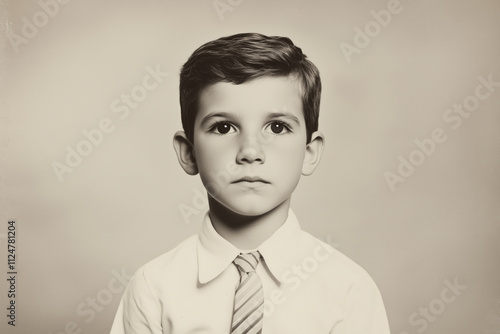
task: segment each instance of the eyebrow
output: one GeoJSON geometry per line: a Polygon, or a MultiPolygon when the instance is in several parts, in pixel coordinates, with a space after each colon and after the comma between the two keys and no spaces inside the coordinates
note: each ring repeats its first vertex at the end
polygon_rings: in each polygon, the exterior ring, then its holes
{"type": "Polygon", "coordinates": [[[296,123],[297,126],[300,126],[300,122],[298,118],[294,115],[290,113],[271,113],[268,117],[273,119],[276,118],[285,118],[295,123],[296,123]]]}
{"type": "Polygon", "coordinates": [[[234,118],[234,115],[230,113],[224,112],[218,112],[214,113],[211,113],[204,117],[201,122],[200,124],[203,128],[211,119],[220,117],[221,118],[230,118],[228,119],[234,118]]]}

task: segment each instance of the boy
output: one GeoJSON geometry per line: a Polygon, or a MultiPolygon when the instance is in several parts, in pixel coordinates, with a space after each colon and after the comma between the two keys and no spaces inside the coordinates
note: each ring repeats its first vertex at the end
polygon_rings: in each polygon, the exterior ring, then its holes
{"type": "Polygon", "coordinates": [[[198,236],[192,236],[172,250],[141,267],[130,282],[120,304],[111,332],[115,334],[177,333],[252,334],[256,333],[379,334],[389,333],[386,314],[378,289],[367,273],[344,255],[300,229],[299,223],[289,207],[292,193],[301,175],[310,175],[319,163],[324,143],[323,135],[317,131],[321,86],[318,70],[288,38],[252,34],[233,35],[210,42],[197,49],[183,66],[180,76],[180,100],[183,130],[174,135],[174,146],[180,165],[189,176],[199,174],[207,191],[209,207],[198,236]]]}

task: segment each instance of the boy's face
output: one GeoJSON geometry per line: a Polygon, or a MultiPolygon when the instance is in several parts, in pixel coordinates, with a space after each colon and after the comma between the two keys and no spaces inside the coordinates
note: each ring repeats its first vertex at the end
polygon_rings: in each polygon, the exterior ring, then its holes
{"type": "Polygon", "coordinates": [[[306,138],[306,130],[301,98],[297,81],[288,77],[263,77],[238,85],[223,82],[214,84],[206,88],[200,96],[198,113],[195,120],[194,129],[193,155],[196,162],[196,166],[209,195],[230,210],[240,215],[253,216],[267,213],[289,198],[296,186],[302,172],[307,149],[306,138]]]}

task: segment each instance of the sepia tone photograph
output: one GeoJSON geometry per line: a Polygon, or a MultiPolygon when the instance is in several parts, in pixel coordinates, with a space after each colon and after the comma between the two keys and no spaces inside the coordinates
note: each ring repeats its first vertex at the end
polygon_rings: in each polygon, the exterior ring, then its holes
{"type": "Polygon", "coordinates": [[[0,0],[0,261],[3,274],[0,283],[1,333],[81,334],[278,333],[353,334],[500,334],[500,46],[500,3],[495,0],[344,0],[334,1],[190,0],[184,1],[0,0]]]}

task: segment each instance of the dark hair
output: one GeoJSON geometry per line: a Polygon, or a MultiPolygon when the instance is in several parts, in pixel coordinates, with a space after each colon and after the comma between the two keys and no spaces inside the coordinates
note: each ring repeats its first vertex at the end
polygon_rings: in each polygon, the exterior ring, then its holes
{"type": "Polygon", "coordinates": [[[243,33],[217,39],[207,43],[196,49],[181,69],[180,78],[180,101],[182,124],[187,137],[192,142],[194,135],[194,123],[197,112],[199,97],[203,89],[212,84],[223,82],[241,84],[256,78],[268,76],[294,76],[298,79],[299,83],[307,134],[307,142],[310,141],[312,133],[318,129],[318,123],[321,88],[321,84],[319,72],[315,65],[307,59],[300,48],[294,45],[288,37],[270,36],[254,33],[243,33]]]}

